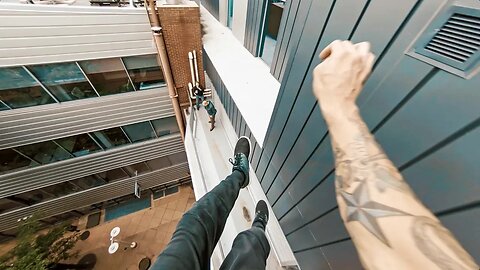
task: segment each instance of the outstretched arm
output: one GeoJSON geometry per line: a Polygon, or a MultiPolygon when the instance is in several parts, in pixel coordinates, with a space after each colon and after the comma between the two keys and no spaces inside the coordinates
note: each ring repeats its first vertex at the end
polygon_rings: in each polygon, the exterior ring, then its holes
{"type": "Polygon", "coordinates": [[[479,269],[475,262],[450,233],[439,221],[417,198],[396,168],[376,142],[360,115],[355,102],[372,67],[374,58],[368,43],[353,44],[348,41],[334,41],[319,55],[324,61],[315,68],[313,89],[329,129],[336,161],[336,194],[341,215],[347,229],[358,251],[363,265],[368,269],[479,269]]]}

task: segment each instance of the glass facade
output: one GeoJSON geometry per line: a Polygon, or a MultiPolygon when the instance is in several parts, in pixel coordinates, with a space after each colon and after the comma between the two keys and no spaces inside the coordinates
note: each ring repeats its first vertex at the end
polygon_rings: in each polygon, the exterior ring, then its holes
{"type": "MultiPolygon", "coordinates": [[[[176,122],[175,117],[171,117],[138,123],[121,127],[117,127],[53,140],[8,149],[0,150],[0,173],[3,173],[51,163],[90,154],[96,152],[156,138],[156,137],[179,132],[176,122]]],[[[134,168],[133,173],[136,169],[140,173],[146,172],[150,164],[143,167],[134,168]]],[[[152,167],[158,168],[157,164],[152,164],[152,167]]]]}
{"type": "Polygon", "coordinates": [[[79,62],[79,64],[87,75],[90,81],[101,96],[122,93],[134,91],[133,85],[131,83],[125,70],[121,59],[117,58],[113,58],[109,59],[103,59],[79,62]]]}
{"type": "Polygon", "coordinates": [[[163,74],[157,63],[156,55],[145,55],[120,58],[101,59],[73,62],[14,67],[0,68],[0,111],[47,104],[52,103],[70,101],[88,98],[129,92],[137,90],[145,90],[165,85],[163,74]]]}
{"type": "Polygon", "coordinates": [[[127,178],[130,176],[122,169],[116,168],[118,169],[113,169],[108,171],[97,174],[97,175],[103,179],[108,183],[114,182],[123,179],[127,178]]]}
{"type": "Polygon", "coordinates": [[[98,96],[79,68],[74,62],[68,63],[47,64],[28,67],[31,71],[50,92],[61,102],[81,99],[93,97],[97,97],[98,96]]]}
{"type": "Polygon", "coordinates": [[[87,134],[80,134],[78,135],[72,136],[55,140],[56,142],[76,157],[85,155],[102,150],[97,143],[87,134]]]}
{"type": "Polygon", "coordinates": [[[177,124],[176,119],[175,117],[167,117],[169,118],[165,118],[154,120],[153,119],[152,124],[157,135],[159,137],[173,133],[175,133],[179,132],[179,128],[177,124]]]}
{"type": "Polygon", "coordinates": [[[127,144],[129,144],[129,140],[128,139],[124,133],[121,128],[117,127],[113,128],[112,128],[104,130],[93,132],[92,135],[98,143],[102,144],[101,145],[104,149],[108,149],[127,144]]]}
{"type": "Polygon", "coordinates": [[[28,158],[15,151],[12,149],[3,149],[5,150],[0,150],[0,172],[17,170],[22,168],[31,167],[38,165],[38,163],[34,162],[28,158]]]}
{"type": "Polygon", "coordinates": [[[164,77],[162,71],[157,62],[156,55],[147,55],[143,56],[135,56],[122,58],[134,85],[137,90],[144,90],[165,85],[164,77]]]}
{"type": "Polygon", "coordinates": [[[2,82],[0,85],[0,106],[3,110],[11,108],[13,109],[45,104],[54,103],[55,101],[35,80],[23,67],[9,67],[7,68],[0,68],[0,81],[2,82]]]}
{"type": "Polygon", "coordinates": [[[46,141],[44,142],[22,146],[17,148],[18,151],[22,153],[41,164],[46,164],[67,159],[71,157],[71,154],[57,144],[52,141],[46,141]]]}
{"type": "Polygon", "coordinates": [[[4,212],[12,211],[14,210],[25,206],[25,204],[20,203],[6,198],[2,198],[1,200],[0,198],[0,214],[4,212]]]}
{"type": "Polygon", "coordinates": [[[270,66],[271,66],[275,49],[277,42],[277,38],[279,30],[281,19],[283,15],[283,11],[285,7],[285,0],[269,0],[268,2],[266,14],[265,28],[263,29],[261,45],[261,58],[270,66]]]}
{"type": "Polygon", "coordinates": [[[140,122],[142,123],[138,123],[129,125],[123,127],[123,129],[126,133],[132,142],[138,142],[147,140],[155,138],[155,133],[150,123],[148,122],[140,122]]]}
{"type": "Polygon", "coordinates": [[[39,190],[35,190],[15,195],[10,197],[10,199],[15,200],[19,200],[24,202],[28,204],[28,205],[32,205],[38,203],[55,198],[56,197],[52,194],[44,192],[42,189],[37,189],[39,190]]]}
{"type": "Polygon", "coordinates": [[[69,181],[64,182],[34,190],[11,196],[7,198],[0,199],[0,214],[3,210],[5,212],[46,201],[103,185],[131,177],[167,167],[169,166],[186,162],[186,157],[184,152],[134,164],[119,168],[117,168],[93,175],[88,176],[69,181]],[[154,167],[150,166],[151,163],[154,167]]]}

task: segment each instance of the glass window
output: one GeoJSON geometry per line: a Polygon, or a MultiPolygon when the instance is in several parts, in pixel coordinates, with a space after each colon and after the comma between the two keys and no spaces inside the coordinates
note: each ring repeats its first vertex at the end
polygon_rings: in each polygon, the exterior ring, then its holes
{"type": "Polygon", "coordinates": [[[72,154],[77,157],[81,156],[102,150],[95,142],[91,137],[86,134],[82,134],[59,139],[54,140],[72,154]]]}
{"type": "Polygon", "coordinates": [[[0,150],[0,172],[4,172],[8,171],[22,168],[27,167],[32,167],[38,165],[38,164],[25,157],[11,149],[3,149],[5,150],[0,150]]]}
{"type": "Polygon", "coordinates": [[[92,133],[92,135],[95,139],[95,140],[101,144],[103,148],[108,149],[118,146],[126,144],[130,144],[127,138],[121,129],[117,127],[114,128],[112,128],[95,132],[92,133]]]}
{"type": "Polygon", "coordinates": [[[234,14],[234,0],[228,0],[228,8],[227,23],[227,27],[231,29],[232,29],[233,18],[234,14]]]}
{"type": "Polygon", "coordinates": [[[58,145],[51,141],[46,141],[44,142],[18,147],[16,149],[25,155],[29,157],[42,164],[46,164],[51,163],[57,161],[63,160],[73,157],[58,145]]]}
{"type": "Polygon", "coordinates": [[[173,194],[178,192],[179,191],[179,187],[177,186],[172,186],[174,187],[170,187],[166,189],[165,190],[165,196],[173,194]]]}
{"type": "MultiPolygon", "coordinates": [[[[10,109],[5,103],[0,100],[0,111],[5,110],[10,110],[10,109]]],[[[0,96],[2,92],[0,90],[0,96]]]]}
{"type": "Polygon", "coordinates": [[[122,170],[120,169],[114,169],[112,170],[111,170],[97,174],[100,177],[109,183],[112,182],[126,178],[130,177],[122,170]]]}
{"type": "Polygon", "coordinates": [[[172,154],[174,155],[169,155],[168,157],[172,164],[179,164],[185,162],[187,162],[187,158],[185,152],[179,152],[181,153],[172,154]]]}
{"type": "Polygon", "coordinates": [[[102,185],[106,183],[106,181],[99,177],[95,175],[91,176],[88,176],[77,179],[70,181],[73,184],[85,190],[91,188],[102,185]]]}
{"type": "Polygon", "coordinates": [[[4,198],[0,199],[0,213],[1,213],[14,210],[22,207],[27,206],[20,203],[14,201],[7,198],[4,198]]]}
{"type": "Polygon", "coordinates": [[[261,57],[269,66],[272,64],[274,52],[275,50],[280,23],[285,5],[285,0],[269,0],[267,11],[266,15],[265,28],[263,32],[261,52],[261,57]]]}
{"type": "Polygon", "coordinates": [[[68,182],[62,182],[64,183],[59,183],[54,185],[43,188],[41,190],[53,195],[56,197],[60,197],[63,196],[80,191],[82,190],[78,187],[68,182]]]}
{"type": "Polygon", "coordinates": [[[69,101],[92,97],[96,97],[97,95],[88,82],[81,71],[74,62],[66,63],[48,64],[33,66],[29,67],[32,72],[59,101],[69,101]]]}
{"type": "Polygon", "coordinates": [[[149,167],[143,162],[139,162],[141,163],[134,164],[127,166],[124,167],[124,169],[131,175],[129,176],[134,176],[137,174],[142,174],[150,171],[149,167]]]}
{"type": "Polygon", "coordinates": [[[53,99],[22,67],[11,67],[7,68],[0,68],[0,81],[2,82],[0,85],[0,100],[12,108],[19,108],[52,103],[56,102],[53,99]]]}
{"type": "Polygon", "coordinates": [[[147,162],[148,166],[153,170],[158,170],[172,165],[171,161],[166,157],[163,157],[155,159],[148,161],[147,162]]]}
{"type": "Polygon", "coordinates": [[[132,84],[131,84],[120,58],[114,58],[110,59],[101,59],[95,60],[78,62],[97,91],[101,96],[122,93],[132,91],[134,90],[132,84]]]}
{"type": "Polygon", "coordinates": [[[54,196],[48,193],[46,193],[39,189],[38,189],[36,190],[35,190],[19,194],[12,196],[12,197],[23,200],[24,201],[31,205],[34,204],[49,200],[54,198],[54,196]]]}
{"type": "Polygon", "coordinates": [[[149,122],[140,122],[142,123],[138,123],[125,126],[123,128],[126,133],[132,142],[137,142],[155,138],[155,134],[149,122]]]}
{"type": "Polygon", "coordinates": [[[165,85],[165,81],[161,70],[157,62],[156,55],[147,55],[143,56],[137,56],[127,57],[123,58],[125,65],[134,84],[137,90],[143,90],[161,86],[165,85]]]}
{"type": "Polygon", "coordinates": [[[159,137],[173,133],[175,133],[179,132],[179,128],[177,124],[176,119],[175,117],[167,117],[169,118],[165,118],[154,120],[152,122],[153,126],[158,137],[159,137]]]}

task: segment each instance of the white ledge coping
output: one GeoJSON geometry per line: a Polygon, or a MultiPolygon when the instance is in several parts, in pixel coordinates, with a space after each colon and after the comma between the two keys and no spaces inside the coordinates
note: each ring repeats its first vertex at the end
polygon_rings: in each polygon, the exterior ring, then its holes
{"type": "Polygon", "coordinates": [[[201,7],[201,17],[206,33],[203,37],[203,43],[205,51],[212,62],[224,84],[232,97],[258,143],[262,146],[264,141],[270,120],[275,104],[280,87],[280,83],[271,75],[269,67],[259,58],[254,57],[236,38],[230,30],[215,19],[205,8],[201,7]]]}
{"type": "MultiPolygon", "coordinates": [[[[196,199],[200,198],[213,188],[231,172],[231,164],[226,160],[232,155],[237,136],[221,102],[215,92],[214,99],[217,110],[216,127],[212,132],[208,131],[209,126],[207,113],[202,109],[196,112],[198,119],[193,134],[188,123],[185,141],[185,146],[189,164],[191,177],[196,199]]],[[[270,218],[266,230],[266,234],[271,246],[271,252],[267,262],[267,270],[278,270],[290,266],[299,266],[275,215],[252,168],[250,168],[250,183],[246,188],[242,189],[225,225],[224,231],[212,256],[212,269],[217,269],[220,265],[230,250],[234,239],[241,231],[248,229],[251,225],[251,221],[245,221],[243,208],[248,209],[249,215],[253,219],[256,202],[260,200],[266,200],[270,213],[270,218]]]]}

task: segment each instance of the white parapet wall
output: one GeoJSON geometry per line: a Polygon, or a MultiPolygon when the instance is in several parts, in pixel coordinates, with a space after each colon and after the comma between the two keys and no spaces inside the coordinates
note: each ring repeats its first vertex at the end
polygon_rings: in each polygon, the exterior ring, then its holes
{"type": "MultiPolygon", "coordinates": [[[[216,127],[213,131],[209,131],[208,115],[204,109],[195,112],[196,121],[190,118],[191,114],[186,116],[188,120],[185,144],[191,176],[196,198],[200,198],[213,188],[231,172],[231,165],[227,159],[232,156],[237,137],[230,121],[215,91],[213,90],[213,99],[217,109],[216,127]]],[[[252,168],[250,174],[250,183],[248,187],[241,190],[236,203],[226,223],[224,231],[212,257],[213,269],[217,269],[230,250],[234,239],[238,233],[249,228],[254,217],[256,201],[262,200],[268,201],[252,168]],[[248,213],[250,220],[245,219],[245,209],[248,213]]],[[[270,206],[270,219],[266,231],[271,247],[271,253],[267,262],[267,269],[283,269],[288,266],[297,266],[297,262],[282,230],[270,206]]]]}

